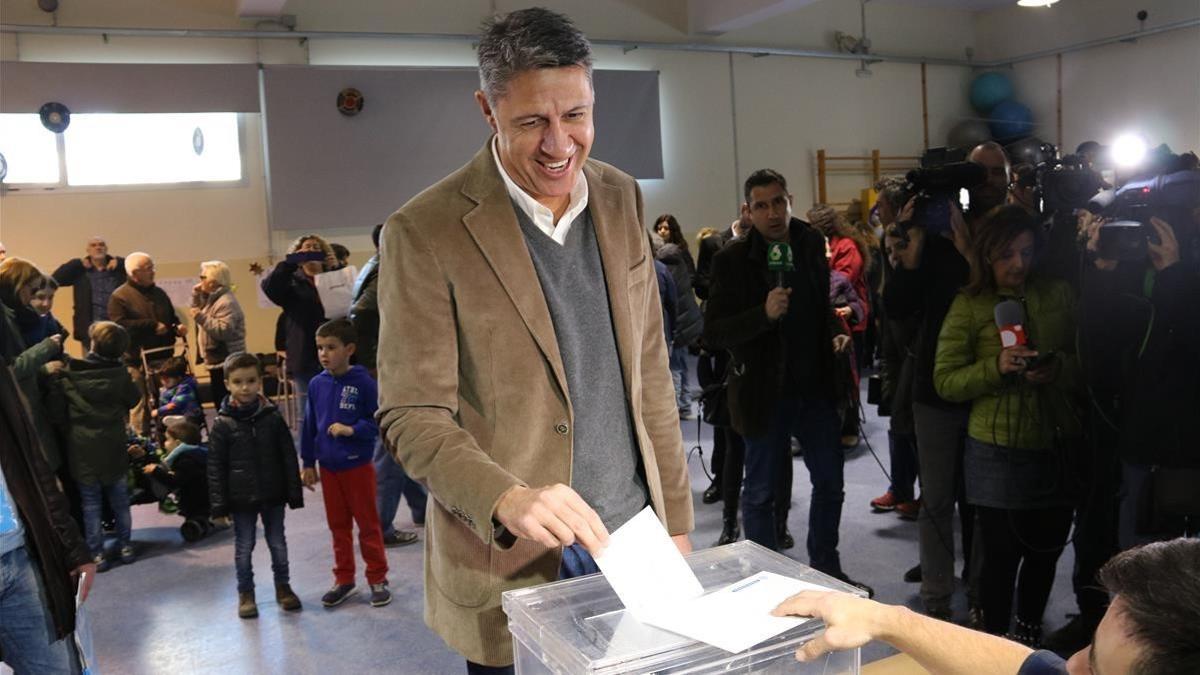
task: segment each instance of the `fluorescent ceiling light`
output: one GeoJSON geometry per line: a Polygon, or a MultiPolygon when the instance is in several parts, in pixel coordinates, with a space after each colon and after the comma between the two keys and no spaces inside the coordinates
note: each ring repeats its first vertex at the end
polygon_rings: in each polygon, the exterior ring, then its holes
{"type": "Polygon", "coordinates": [[[1048,7],[1059,1],[1057,0],[1018,0],[1018,5],[1025,7],[1048,7]]]}

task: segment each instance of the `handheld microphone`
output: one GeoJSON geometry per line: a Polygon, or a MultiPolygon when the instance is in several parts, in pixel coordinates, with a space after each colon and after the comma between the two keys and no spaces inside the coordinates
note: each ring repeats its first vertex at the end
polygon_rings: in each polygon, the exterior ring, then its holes
{"type": "Polygon", "coordinates": [[[1022,305],[1014,300],[1003,300],[994,307],[994,320],[1001,336],[1002,349],[1016,346],[1031,346],[1024,328],[1025,314],[1022,305]]]}
{"type": "Polygon", "coordinates": [[[783,287],[785,284],[784,273],[794,271],[793,258],[793,254],[790,245],[785,242],[772,242],[769,247],[767,259],[768,261],[768,272],[775,272],[775,287],[783,287]]]}

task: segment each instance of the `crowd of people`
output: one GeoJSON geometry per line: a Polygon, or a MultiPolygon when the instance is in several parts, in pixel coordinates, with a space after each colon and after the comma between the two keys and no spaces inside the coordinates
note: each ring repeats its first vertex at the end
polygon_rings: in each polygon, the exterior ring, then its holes
{"type": "MultiPolygon", "coordinates": [[[[131,505],[151,501],[185,519],[179,531],[191,543],[222,527],[233,527],[239,617],[257,617],[251,558],[260,519],[271,555],[276,601],[285,612],[301,610],[300,598],[290,588],[283,509],[303,507],[302,488],[321,483],[335,556],[333,587],[321,600],[328,608],[342,603],[356,592],[352,535],[357,525],[373,607],[390,603],[384,547],[415,543],[419,534],[392,524],[402,495],[408,499],[415,524],[424,524],[426,493],[383,448],[374,419],[376,394],[373,348],[378,330],[376,257],[365,267],[353,294],[349,317],[327,320],[311,279],[326,270],[344,267],[323,239],[305,236],[262,282],[283,309],[280,322],[289,336],[279,354],[247,354],[245,317],[232,286],[230,268],[222,261],[203,261],[188,312],[194,322],[196,353],[189,354],[186,325],[163,289],[156,285],[154,259],[138,251],[123,258],[110,256],[102,238],[89,241],[86,256],[68,262],[50,275],[18,256],[0,260],[0,305],[5,313],[0,353],[35,439],[36,452],[23,456],[36,479],[38,507],[49,507],[50,527],[9,505],[28,486],[5,483],[0,493],[5,518],[0,533],[5,556],[37,540],[44,554],[21,560],[18,578],[40,558],[45,580],[25,586],[34,592],[44,583],[55,604],[65,564],[78,577],[106,572],[114,562],[136,562],[131,505]],[[277,356],[300,393],[313,383],[313,396],[302,396],[302,426],[293,431],[264,391],[264,364],[277,356]],[[75,286],[75,328],[85,356],[72,359],[63,348],[70,334],[52,314],[54,294],[60,286],[75,286]],[[189,357],[206,366],[209,389],[204,395],[189,357]],[[294,256],[312,251],[322,256],[315,264],[294,256]]],[[[11,634],[6,613],[0,653],[18,672],[69,672],[73,646],[60,638],[72,629],[64,609],[53,603],[55,631],[11,634]]],[[[23,620],[44,613],[35,601],[20,606],[23,620]]]]}
{"type": "MultiPolygon", "coordinates": [[[[747,178],[742,218],[724,232],[702,231],[695,287],[705,302],[701,368],[712,405],[729,408],[710,417],[727,425],[715,438],[714,481],[704,493],[704,502],[726,501],[720,544],[737,539],[738,499],[747,538],[777,550],[792,545],[785,520],[792,487],[788,445],[797,441],[812,482],[807,546],[814,568],[848,581],[836,556],[843,481],[836,429],[845,435],[859,423],[856,364],[874,364],[873,347],[839,360],[838,336],[854,333],[849,323],[877,321],[882,392],[879,413],[889,417],[889,488],[869,506],[919,521],[920,560],[903,578],[919,585],[925,614],[949,621],[956,584],[953,517],[960,517],[968,626],[1067,654],[1087,644],[1100,622],[1109,598],[1096,584],[1096,572],[1115,553],[1152,540],[1196,533],[1200,505],[1177,490],[1178,482],[1195,478],[1200,458],[1183,409],[1200,410],[1198,313],[1183,306],[1200,295],[1197,230],[1200,226],[1200,183],[1192,189],[1177,227],[1155,217],[1146,224],[1152,234],[1142,259],[1105,260],[1099,245],[1104,218],[1085,207],[1069,213],[1078,269],[1056,269],[1047,250],[1055,215],[1031,206],[1002,146],[988,141],[972,150],[967,159],[986,168],[986,181],[971,188],[967,212],[951,203],[949,228],[941,232],[913,215],[918,195],[899,178],[881,181],[869,228],[848,225],[860,206],[843,215],[820,203],[808,211],[808,222],[794,218],[785,177],[767,169],[747,178]],[[1054,635],[1042,636],[1042,622],[1060,554],[1067,544],[1076,548],[1074,587],[1081,612],[1054,635]],[[776,277],[765,258],[773,242],[787,242],[799,263],[795,272],[776,277]],[[1005,343],[997,306],[1015,305],[1020,341],[1005,343]],[[878,286],[866,279],[872,250],[885,266],[878,286]],[[1138,398],[1148,396],[1174,414],[1154,414],[1154,426],[1144,422],[1149,406],[1138,398]],[[1114,285],[1120,268],[1128,276],[1124,288],[1114,285]]],[[[1148,172],[1195,171],[1195,156],[1163,156],[1148,172]]]]}
{"type": "MultiPolygon", "coordinates": [[[[887,490],[864,507],[918,521],[919,562],[902,576],[919,585],[924,618],[918,620],[861,599],[801,594],[776,612],[822,616],[830,629],[799,656],[883,638],[939,670],[955,671],[953,644],[1024,672],[1061,672],[1066,666],[1039,646],[1067,655],[1092,642],[1091,662],[1158,664],[1136,672],[1182,673],[1200,659],[1196,635],[1159,636],[1155,612],[1195,625],[1196,608],[1146,590],[1143,576],[1178,575],[1183,599],[1200,597],[1195,540],[1136,546],[1198,534],[1200,445],[1190,424],[1200,399],[1200,194],[1168,221],[1150,217],[1141,256],[1108,257],[1104,215],[1085,209],[1043,214],[1024,167],[1015,172],[1003,146],[986,141],[967,155],[986,178],[969,189],[969,208],[947,203],[949,225],[924,220],[930,198],[899,178],[881,181],[870,209],[814,204],[800,220],[785,176],[768,168],[746,177],[739,217],[726,229],[703,228],[692,250],[677,217],[665,213],[641,230],[641,191],[630,177],[586,157],[592,140],[590,45],[567,18],[545,10],[522,10],[494,20],[480,38],[481,112],[496,134],[468,165],[423,193],[371,232],[377,252],[360,272],[344,311],[322,299],[320,275],[346,268],[348,250],[304,234],[260,281],[264,295],[281,308],[273,355],[247,353],[246,321],[225,262],[204,261],[188,313],[196,331],[195,353],[176,353],[189,327],[155,279],[155,261],[145,252],[113,257],[102,238],[49,275],[19,256],[0,261],[5,442],[0,485],[0,552],[41,600],[20,606],[47,626],[20,635],[0,630],[0,650],[19,672],[68,672],[74,582],[86,593],[91,575],[136,560],[130,504],[143,498],[180,513],[186,541],[232,526],[239,617],[258,616],[251,559],[260,520],[271,557],[275,599],[284,612],[303,608],[290,583],[284,519],[319,482],[333,548],[333,584],[321,603],[335,607],[356,593],[355,529],[373,607],[389,604],[387,548],[419,539],[392,524],[403,495],[418,526],[432,519],[426,564],[426,619],[475,673],[511,672],[512,653],[498,596],[504,590],[593,572],[610,531],[650,504],[682,553],[690,552],[693,506],[679,424],[699,414],[714,427],[713,478],[700,500],[724,509],[719,545],[745,537],[774,551],[792,549],[793,456],[801,456],[812,484],[804,542],[810,566],[873,595],[871,586],[848,575],[839,552],[846,452],[861,441],[860,376],[878,371],[880,416],[889,417],[887,490]],[[1042,636],[1042,623],[1060,555],[1068,544],[1075,548],[1074,589],[1081,613],[1054,635],[1042,636]],[[302,413],[294,430],[268,397],[264,366],[279,357],[302,413]],[[952,627],[958,514],[967,610],[960,622],[997,639],[952,627]],[[75,299],[71,334],[52,315],[54,292],[70,285],[75,299]],[[62,343],[73,333],[86,356],[67,358],[62,343]],[[207,396],[192,369],[202,362],[208,375],[207,396]]],[[[1196,171],[1194,155],[1162,156],[1155,173],[1196,171]]]]}

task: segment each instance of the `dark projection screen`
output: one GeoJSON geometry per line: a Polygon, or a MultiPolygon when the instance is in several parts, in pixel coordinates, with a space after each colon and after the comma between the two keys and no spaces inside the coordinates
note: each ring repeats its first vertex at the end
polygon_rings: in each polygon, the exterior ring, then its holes
{"type": "MultiPolygon", "coordinates": [[[[383,220],[417,193],[467,162],[484,144],[490,132],[472,96],[478,87],[477,71],[465,68],[330,68],[267,66],[262,71],[263,105],[271,227],[276,229],[367,228],[383,220]],[[336,108],[338,93],[349,86],[362,92],[364,109],[354,117],[341,114],[336,108]]],[[[663,178],[657,71],[594,71],[597,104],[594,117],[596,137],[591,156],[612,164],[638,178],[663,178]]]]}

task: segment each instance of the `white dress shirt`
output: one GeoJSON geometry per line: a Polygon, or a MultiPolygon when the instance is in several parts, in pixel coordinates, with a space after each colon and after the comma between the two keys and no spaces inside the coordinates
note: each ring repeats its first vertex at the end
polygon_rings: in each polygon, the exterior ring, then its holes
{"type": "Polygon", "coordinates": [[[538,228],[558,244],[563,245],[572,223],[579,214],[587,208],[589,193],[586,179],[580,171],[570,193],[568,208],[561,219],[555,224],[553,211],[540,203],[514,182],[507,173],[498,155],[496,144],[497,140],[494,136],[491,148],[493,158],[506,187],[510,197],[538,228]]]}

